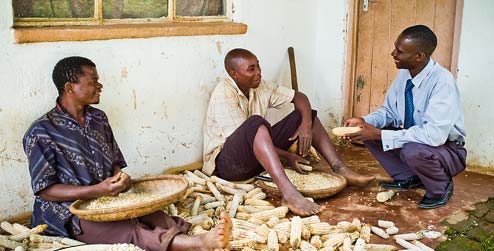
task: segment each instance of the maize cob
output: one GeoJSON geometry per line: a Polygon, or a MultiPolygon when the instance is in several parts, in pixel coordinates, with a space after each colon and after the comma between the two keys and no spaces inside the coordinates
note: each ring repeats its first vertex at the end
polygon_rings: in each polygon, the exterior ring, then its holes
{"type": "Polygon", "coordinates": [[[389,234],[388,234],[383,230],[382,229],[377,227],[371,226],[371,231],[382,238],[387,239],[389,238],[389,234]]]}
{"type": "Polygon", "coordinates": [[[388,228],[393,227],[395,226],[394,222],[390,221],[378,220],[378,226],[382,228],[388,228]]]}
{"type": "MultiPolygon", "coordinates": [[[[250,220],[251,218],[251,214],[244,212],[237,211],[235,218],[242,220],[250,220]]],[[[255,219],[258,220],[260,219],[255,219]]]]}
{"type": "Polygon", "coordinates": [[[423,251],[433,251],[435,250],[429,247],[423,243],[417,240],[415,240],[414,239],[413,244],[419,248],[423,251]]]}
{"type": "Polygon", "coordinates": [[[311,245],[318,249],[322,248],[323,246],[323,244],[320,236],[318,235],[313,235],[310,239],[310,241],[311,245]]]}
{"type": "Polygon", "coordinates": [[[302,170],[306,172],[311,172],[313,170],[312,166],[299,163],[297,163],[296,166],[302,170]]]}
{"type": "Polygon", "coordinates": [[[245,191],[237,189],[232,188],[224,185],[218,184],[217,183],[217,187],[218,187],[223,191],[225,192],[233,195],[237,193],[242,194],[242,197],[244,193],[245,195],[245,191]]]}
{"type": "Polygon", "coordinates": [[[393,235],[398,233],[399,231],[400,230],[396,227],[394,226],[386,229],[386,233],[390,234],[388,235],[393,235]]]}
{"type": "Polygon", "coordinates": [[[246,193],[244,196],[245,199],[248,199],[255,195],[255,194],[263,192],[262,191],[262,189],[258,187],[246,193]]]}
{"type": "Polygon", "coordinates": [[[343,241],[342,247],[339,249],[342,251],[352,251],[352,241],[350,237],[345,237],[343,241]]]}
{"type": "Polygon", "coordinates": [[[311,231],[310,231],[309,227],[308,227],[304,224],[302,222],[302,227],[301,236],[303,240],[310,240],[311,235],[311,231]]]}
{"type": "Polygon", "coordinates": [[[273,205],[269,202],[264,200],[250,199],[246,199],[244,204],[246,205],[257,206],[271,206],[273,205]]]}
{"type": "Polygon", "coordinates": [[[400,238],[395,238],[396,243],[409,250],[420,251],[422,250],[418,247],[407,241],[400,238]]]}
{"type": "Polygon", "coordinates": [[[266,206],[260,207],[248,205],[242,205],[244,206],[239,206],[238,211],[241,212],[249,213],[250,214],[260,212],[267,210],[274,209],[274,206],[266,206]]]}
{"type": "Polygon", "coordinates": [[[10,222],[5,221],[3,222],[1,222],[0,227],[1,228],[12,235],[15,235],[20,233],[22,233],[18,231],[13,228],[12,224],[8,223],[10,222]]]}
{"type": "Polygon", "coordinates": [[[307,225],[310,225],[315,223],[319,223],[320,221],[319,217],[317,215],[313,215],[313,216],[301,218],[303,223],[307,225]]]}
{"type": "Polygon", "coordinates": [[[361,222],[358,218],[354,218],[352,221],[352,225],[355,230],[353,231],[359,231],[360,233],[361,227],[361,222]]]}
{"type": "Polygon", "coordinates": [[[344,230],[344,232],[352,232],[358,230],[353,224],[347,221],[342,221],[337,223],[336,227],[342,230],[344,230]]]}
{"type": "Polygon", "coordinates": [[[31,229],[25,228],[28,229],[28,230],[18,234],[9,236],[8,238],[11,240],[16,241],[22,241],[23,239],[30,238],[28,237],[32,234],[38,234],[42,232],[48,228],[48,225],[46,224],[41,224],[31,229]]]}
{"type": "Polygon", "coordinates": [[[331,226],[326,222],[320,222],[318,223],[310,224],[309,227],[311,234],[318,235],[322,235],[329,234],[331,229],[331,226]]]}
{"type": "Polygon", "coordinates": [[[267,239],[267,237],[261,236],[255,232],[251,230],[239,229],[237,228],[232,230],[232,235],[233,239],[249,239],[257,241],[255,242],[258,243],[266,243],[267,239]]]}
{"type": "Polygon", "coordinates": [[[235,188],[235,184],[231,182],[220,178],[216,176],[211,176],[210,180],[215,183],[218,183],[224,186],[226,186],[234,189],[235,188]]]}
{"type": "Polygon", "coordinates": [[[300,250],[303,251],[317,251],[317,247],[316,249],[313,245],[306,241],[302,240],[300,244],[300,250]]]}
{"type": "Polygon", "coordinates": [[[207,185],[210,190],[213,194],[215,198],[219,201],[223,201],[224,203],[225,199],[224,196],[219,192],[217,188],[213,183],[208,181],[209,182],[206,182],[207,185]]]}
{"type": "Polygon", "coordinates": [[[195,170],[193,173],[200,178],[206,181],[210,181],[210,177],[198,170],[195,170]]]}
{"type": "Polygon", "coordinates": [[[17,246],[14,251],[24,251],[28,249],[26,247],[26,249],[22,246],[17,246]]]}
{"type": "Polygon", "coordinates": [[[251,215],[251,217],[257,218],[262,220],[265,221],[274,216],[278,217],[279,218],[284,218],[286,215],[288,211],[288,207],[284,206],[282,206],[269,210],[267,210],[263,212],[258,212],[251,215]]]}
{"type": "Polygon", "coordinates": [[[199,215],[188,217],[190,218],[186,218],[187,222],[191,223],[193,225],[198,225],[203,221],[209,217],[205,214],[199,214],[199,215]]]}
{"type": "Polygon", "coordinates": [[[266,221],[267,226],[271,227],[271,228],[278,224],[280,221],[280,219],[278,217],[274,216],[270,218],[269,218],[267,222],[266,221]]]}
{"type": "Polygon", "coordinates": [[[254,199],[261,200],[265,199],[267,197],[266,193],[262,192],[258,193],[257,193],[253,195],[250,199],[254,199]]]}
{"type": "Polygon", "coordinates": [[[230,218],[234,218],[237,212],[237,210],[242,201],[243,197],[243,193],[236,193],[233,198],[231,202],[231,206],[229,210],[229,214],[230,218]]]}
{"type": "Polygon", "coordinates": [[[191,211],[191,216],[196,216],[198,213],[199,209],[202,199],[202,198],[199,194],[196,198],[191,211]]]}
{"type": "Polygon", "coordinates": [[[361,130],[361,128],[357,126],[355,127],[336,127],[332,129],[332,133],[336,136],[337,136],[341,137],[346,135],[347,134],[355,133],[361,130]]]}
{"type": "Polygon", "coordinates": [[[234,228],[239,228],[249,230],[254,230],[258,227],[256,225],[247,221],[234,218],[232,220],[234,228]]]}
{"type": "Polygon", "coordinates": [[[196,227],[195,225],[191,232],[191,235],[198,235],[208,232],[208,231],[203,229],[200,225],[196,225],[196,227]]]}
{"type": "Polygon", "coordinates": [[[254,249],[256,249],[256,241],[254,240],[247,239],[244,239],[240,240],[233,240],[229,242],[230,249],[235,250],[239,250],[243,248],[244,247],[248,247],[254,249]]]}
{"type": "Polygon", "coordinates": [[[28,247],[24,244],[16,241],[9,240],[6,236],[0,235],[0,246],[6,247],[6,248],[10,249],[14,249],[19,246],[26,247],[26,248],[28,247]]]}
{"type": "Polygon", "coordinates": [[[393,239],[394,238],[399,238],[405,240],[418,240],[422,238],[424,236],[420,233],[405,233],[407,234],[402,234],[394,235],[393,239]]]}
{"type": "Polygon", "coordinates": [[[259,226],[263,225],[264,223],[264,221],[254,218],[249,218],[247,221],[259,226]]]}
{"type": "Polygon", "coordinates": [[[395,195],[395,191],[391,190],[386,191],[382,192],[381,192],[376,195],[376,198],[378,202],[385,202],[390,199],[395,195]]]}
{"type": "Polygon", "coordinates": [[[300,244],[301,240],[302,222],[300,217],[298,216],[294,216],[291,221],[290,234],[290,246],[293,248],[298,248],[300,244]]]}
{"type": "Polygon", "coordinates": [[[268,238],[269,233],[270,229],[266,224],[263,224],[255,228],[255,232],[261,236],[266,237],[264,238],[268,238]]]}
{"type": "Polygon", "coordinates": [[[29,231],[31,230],[27,227],[18,223],[14,223],[13,225],[12,223],[13,228],[20,233],[28,231],[29,231]]]}
{"type": "Polygon", "coordinates": [[[277,231],[278,240],[280,244],[286,244],[288,241],[288,237],[289,239],[288,233],[283,232],[279,232],[277,231]]]}
{"type": "Polygon", "coordinates": [[[382,244],[366,244],[366,251],[393,251],[398,249],[396,247],[392,245],[382,244]]]}
{"type": "Polygon", "coordinates": [[[360,238],[364,239],[366,242],[366,243],[370,242],[371,232],[371,230],[370,225],[366,224],[363,226],[362,227],[360,233],[360,238]]]}
{"type": "Polygon", "coordinates": [[[216,202],[211,202],[204,205],[204,208],[207,209],[216,208],[220,206],[224,206],[225,202],[224,204],[224,201],[214,201],[216,202]]]}
{"type": "Polygon", "coordinates": [[[268,250],[273,251],[277,251],[279,250],[278,237],[275,230],[270,230],[268,236],[267,242],[267,246],[268,250]]]}
{"type": "Polygon", "coordinates": [[[355,246],[353,250],[354,251],[365,251],[366,244],[364,240],[360,238],[358,238],[355,244],[355,246]]]}
{"type": "Polygon", "coordinates": [[[282,232],[288,234],[290,232],[291,226],[291,222],[283,222],[278,224],[273,227],[278,233],[282,232]]]}
{"type": "Polygon", "coordinates": [[[225,211],[225,207],[223,206],[219,206],[217,207],[216,207],[214,215],[217,217],[220,217],[221,213],[225,211]]]}
{"type": "Polygon", "coordinates": [[[256,187],[252,184],[243,184],[235,183],[235,187],[236,189],[240,189],[245,191],[247,192],[252,190],[256,187]]]}
{"type": "Polygon", "coordinates": [[[255,249],[248,247],[244,247],[240,250],[243,251],[257,251],[255,249]]]}
{"type": "Polygon", "coordinates": [[[342,245],[343,241],[348,235],[347,233],[338,233],[334,234],[331,234],[327,240],[325,241],[324,242],[322,246],[336,249],[338,247],[342,245]]]}

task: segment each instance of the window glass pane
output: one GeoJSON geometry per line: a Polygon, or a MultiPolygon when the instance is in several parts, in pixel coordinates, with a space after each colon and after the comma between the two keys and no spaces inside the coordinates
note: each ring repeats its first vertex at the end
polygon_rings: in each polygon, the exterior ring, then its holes
{"type": "Polygon", "coordinates": [[[14,17],[19,18],[89,18],[94,17],[95,0],[13,0],[14,17]]]}
{"type": "Polygon", "coordinates": [[[179,16],[225,16],[225,5],[224,0],[176,0],[176,15],[179,16]]]}
{"type": "Polygon", "coordinates": [[[168,0],[103,0],[103,18],[108,19],[114,19],[137,18],[157,18],[166,17],[168,14],[168,0]]]}

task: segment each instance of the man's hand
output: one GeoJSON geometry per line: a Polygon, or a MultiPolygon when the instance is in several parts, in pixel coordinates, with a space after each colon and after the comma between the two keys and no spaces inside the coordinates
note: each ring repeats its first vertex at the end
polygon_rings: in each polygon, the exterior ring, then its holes
{"type": "Polygon", "coordinates": [[[344,138],[351,141],[353,140],[360,141],[377,140],[381,140],[381,130],[369,124],[364,122],[362,125],[360,125],[361,130],[355,133],[346,134],[346,135],[342,137],[344,138]]]}
{"type": "Polygon", "coordinates": [[[285,160],[287,161],[290,168],[302,174],[307,174],[307,172],[301,169],[297,164],[299,163],[309,165],[310,163],[310,162],[299,155],[292,153],[287,152],[287,153],[284,157],[285,160]]]}
{"type": "Polygon", "coordinates": [[[101,196],[118,196],[119,192],[120,193],[125,191],[123,190],[130,189],[130,176],[122,172],[118,172],[117,174],[106,179],[100,183],[96,185],[98,188],[99,193],[100,191],[101,196]]]}
{"type": "Polygon", "coordinates": [[[312,124],[310,123],[301,123],[301,124],[296,131],[289,139],[290,141],[294,140],[298,138],[298,154],[305,157],[307,155],[312,143],[312,124]]]}

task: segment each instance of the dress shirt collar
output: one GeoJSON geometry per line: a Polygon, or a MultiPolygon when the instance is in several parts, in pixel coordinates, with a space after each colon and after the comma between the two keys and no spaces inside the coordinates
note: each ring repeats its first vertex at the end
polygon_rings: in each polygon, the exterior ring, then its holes
{"type": "Polygon", "coordinates": [[[409,70],[408,73],[408,79],[412,78],[412,82],[414,85],[414,86],[418,88],[421,84],[424,79],[430,74],[436,64],[435,61],[434,62],[432,58],[430,58],[429,62],[423,70],[413,78],[411,76],[409,70]]]}
{"type": "MultiPolygon", "coordinates": [[[[240,89],[234,80],[229,76],[228,75],[225,79],[225,82],[229,85],[236,89],[238,95],[247,98],[243,92],[240,89]]],[[[254,88],[249,88],[249,98],[252,97],[254,88]]]]}

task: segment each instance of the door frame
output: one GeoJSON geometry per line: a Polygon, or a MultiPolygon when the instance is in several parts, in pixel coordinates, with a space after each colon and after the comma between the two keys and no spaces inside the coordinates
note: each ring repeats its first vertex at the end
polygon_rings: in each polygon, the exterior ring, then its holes
{"type": "MultiPolygon", "coordinates": [[[[357,52],[358,30],[358,21],[359,0],[348,0],[348,6],[349,4],[348,12],[347,35],[347,48],[345,81],[344,86],[344,101],[343,120],[353,117],[353,109],[355,90],[354,81],[355,83],[356,64],[357,52]]],[[[461,31],[461,25],[463,9],[463,4],[464,0],[457,0],[455,10],[454,29],[451,62],[451,72],[456,80],[457,77],[460,35],[461,31]]]]}

